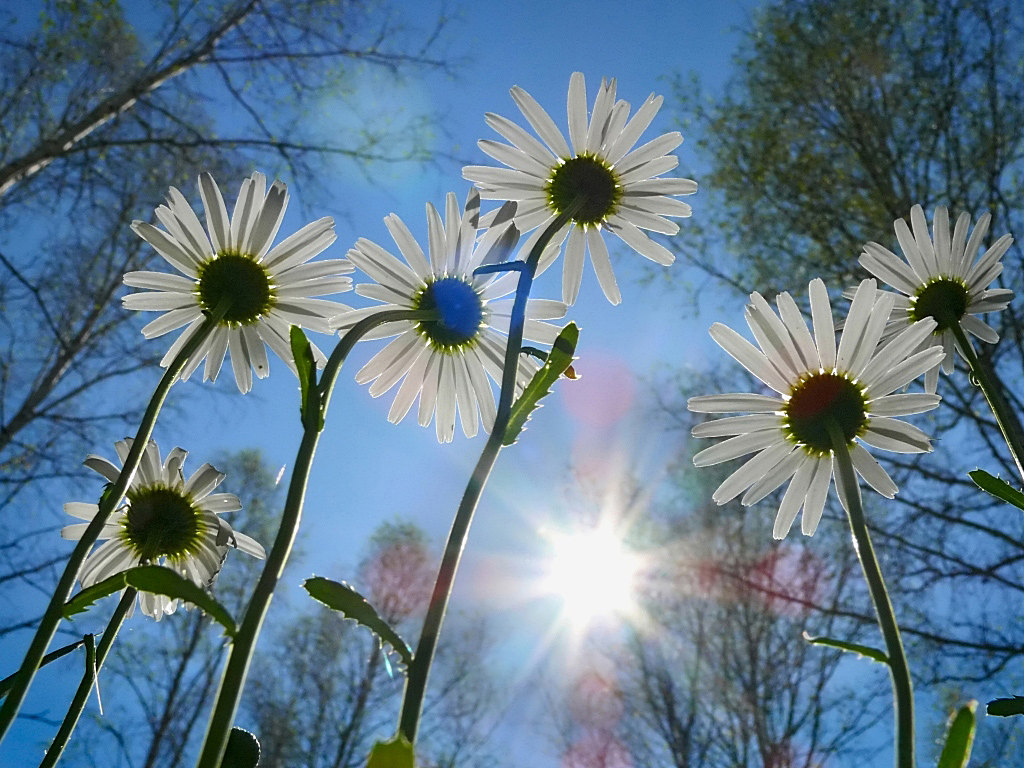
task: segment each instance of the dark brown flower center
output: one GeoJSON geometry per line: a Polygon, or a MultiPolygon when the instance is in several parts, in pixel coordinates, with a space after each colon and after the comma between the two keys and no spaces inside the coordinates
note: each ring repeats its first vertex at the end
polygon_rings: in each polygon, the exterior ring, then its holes
{"type": "Polygon", "coordinates": [[[222,322],[240,325],[252,325],[273,308],[275,299],[268,275],[265,269],[249,256],[235,253],[223,253],[199,267],[197,292],[202,309],[212,312],[224,298],[230,298],[230,306],[222,322]]]}
{"type": "Polygon", "coordinates": [[[789,400],[784,408],[784,422],[791,438],[816,455],[827,455],[833,448],[829,431],[829,424],[835,422],[848,445],[867,424],[866,404],[863,389],[841,374],[831,373],[813,373],[799,380],[792,388],[789,400]]]}
{"type": "Polygon", "coordinates": [[[617,179],[611,168],[601,159],[591,155],[582,155],[567,160],[555,169],[546,187],[550,206],[557,212],[563,212],[578,199],[582,199],[581,205],[571,217],[578,224],[596,225],[604,221],[613,213],[621,193],[617,179]]]}

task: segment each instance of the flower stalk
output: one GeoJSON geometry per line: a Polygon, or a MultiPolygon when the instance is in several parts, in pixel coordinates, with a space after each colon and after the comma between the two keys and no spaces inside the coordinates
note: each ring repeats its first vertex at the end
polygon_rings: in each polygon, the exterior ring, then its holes
{"type": "Polygon", "coordinates": [[[949,326],[955,337],[958,349],[969,367],[974,381],[981,390],[993,414],[996,423],[1006,443],[1020,477],[1024,482],[1024,430],[1018,417],[1002,393],[1002,386],[993,368],[985,363],[975,354],[974,350],[959,323],[955,323],[949,326]]]}
{"type": "Polygon", "coordinates": [[[20,709],[29,687],[61,620],[64,603],[69,599],[82,565],[112,512],[120,505],[137,470],[153,431],[157,418],[168,393],[189,358],[216,328],[230,308],[230,299],[225,298],[212,313],[206,313],[206,319],[170,363],[161,378],[151,398],[117,481],[101,497],[98,511],[88,525],[72,552],[62,575],[53,593],[8,694],[0,708],[0,741],[5,736],[20,709]]]}
{"type": "Polygon", "coordinates": [[[513,405],[520,350],[522,345],[527,301],[540,257],[549,242],[580,207],[582,200],[578,199],[550,224],[532,248],[525,262],[502,263],[479,268],[477,273],[515,269],[519,274],[511,318],[495,422],[469,480],[453,520],[413,659],[407,674],[398,730],[410,743],[414,744],[422,711],[429,673],[458,567],[479,498],[500,452],[513,405]]]}
{"type": "Polygon", "coordinates": [[[914,768],[914,724],[912,683],[899,629],[891,602],[871,540],[863,511],[860,492],[848,446],[841,429],[834,419],[830,419],[827,426],[833,445],[833,455],[837,470],[841,495],[853,538],[854,548],[860,562],[885,645],[895,707],[895,750],[894,763],[897,768],[914,768]]]}
{"type": "MultiPolygon", "coordinates": [[[[198,762],[196,768],[219,768],[238,706],[257,639],[268,610],[273,593],[287,563],[299,528],[309,475],[322,427],[322,421],[304,413],[302,421],[304,429],[290,481],[282,518],[274,543],[232,643],[220,682],[198,762]]],[[[433,313],[414,310],[396,310],[379,312],[356,323],[341,339],[331,354],[317,385],[321,414],[325,414],[340,369],[355,343],[372,329],[386,322],[432,319],[433,313]]]]}

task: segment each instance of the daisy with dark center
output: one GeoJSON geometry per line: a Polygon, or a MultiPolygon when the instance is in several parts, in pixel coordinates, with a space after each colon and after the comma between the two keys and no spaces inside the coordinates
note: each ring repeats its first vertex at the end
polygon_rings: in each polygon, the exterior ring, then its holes
{"type": "MultiPolygon", "coordinates": [[[[139,470],[129,486],[123,506],[114,512],[101,531],[99,538],[107,540],[91,552],[85,561],[79,576],[83,589],[137,565],[154,564],[167,566],[201,587],[209,588],[219,571],[230,546],[262,559],[265,555],[263,546],[244,534],[233,529],[219,514],[240,510],[241,504],[233,493],[212,493],[225,476],[206,463],[186,480],[181,468],[188,453],[175,447],[162,462],[156,443],[147,444],[139,470]]],[[[66,526],[60,531],[63,538],[77,541],[99,509],[97,503],[69,502],[64,505],[66,513],[87,522],[66,526]]],[[[141,611],[157,620],[175,611],[178,602],[164,596],[139,592],[141,611]]],[[[83,463],[112,483],[116,481],[121,470],[119,466],[99,456],[91,455],[83,463]]],[[[124,462],[132,443],[130,438],[114,444],[120,461],[124,462]]]]}
{"type": "Polygon", "coordinates": [[[677,166],[679,160],[669,153],[683,141],[679,132],[666,133],[634,149],[634,145],[656,115],[663,98],[652,94],[630,119],[628,102],[616,99],[616,82],[602,80],[589,121],[584,78],[578,71],[571,76],[568,94],[568,142],[550,117],[527,92],[517,86],[511,89],[511,96],[541,141],[508,119],[488,113],[485,121],[512,146],[489,140],[478,141],[481,150],[507,167],[469,166],[462,171],[465,178],[476,183],[484,198],[517,201],[516,226],[522,231],[537,230],[524,242],[523,251],[528,252],[546,228],[557,216],[571,210],[571,220],[554,237],[539,265],[541,272],[553,262],[565,242],[565,262],[562,275],[562,298],[568,305],[575,302],[581,283],[585,252],[589,252],[594,270],[606,298],[615,305],[621,298],[601,232],[606,228],[637,253],[664,266],[673,263],[674,255],[663,246],[653,241],[643,230],[672,235],[680,228],[668,217],[688,217],[691,207],[673,197],[695,193],[698,185],[690,179],[660,177],[677,166]]]}
{"type": "MultiPolygon", "coordinates": [[[[253,369],[259,379],[269,374],[266,345],[295,371],[288,337],[291,325],[329,334],[334,330],[333,319],[348,307],[319,297],[351,290],[351,266],[344,258],[307,263],[334,242],[333,221],[329,216],[311,223],[271,248],[285,212],[289,196],[283,182],[275,181],[268,191],[264,174],[255,173],[243,183],[230,221],[220,190],[208,172],[198,179],[205,212],[206,231],[182,194],[172,186],[167,205],[155,209],[163,230],[142,221],[133,222],[132,228],[185,276],[145,271],[128,272],[123,279],[127,286],[148,290],[123,297],[125,308],[165,312],[141,330],[150,339],[187,325],[160,363],[166,366],[203,322],[203,312],[211,312],[226,301],[228,309],[220,324],[184,365],[180,378],[187,380],[205,358],[204,380],[214,380],[229,349],[236,384],[242,393],[251,389],[253,369]]],[[[325,358],[315,346],[314,353],[321,365],[325,358]]]]}
{"type": "MultiPolygon", "coordinates": [[[[349,312],[340,321],[342,333],[367,316],[388,310],[407,309],[434,312],[435,319],[386,323],[363,338],[396,337],[355,374],[358,383],[370,383],[369,392],[375,398],[399,385],[387,418],[395,424],[404,419],[418,397],[417,419],[425,427],[433,420],[439,442],[452,441],[457,412],[466,437],[492,429],[497,411],[491,380],[500,383],[513,301],[504,297],[516,290],[517,274],[473,274],[479,266],[504,261],[519,238],[512,220],[515,204],[508,203],[495,214],[491,226],[478,235],[480,196],[475,189],[470,191],[462,212],[453,193],[447,194],[444,221],[432,205],[427,203],[428,252],[427,256],[398,216],[392,214],[384,220],[405,262],[371,241],[361,238],[348,253],[349,261],[377,282],[356,284],[356,293],[384,304],[349,312]]],[[[560,329],[543,321],[564,316],[566,305],[558,301],[530,299],[526,309],[525,338],[545,344],[553,343],[560,329]]],[[[527,384],[540,363],[524,354],[519,361],[517,383],[520,388],[527,384]]]]}
{"type": "MultiPolygon", "coordinates": [[[[922,207],[916,204],[911,210],[910,227],[904,219],[895,220],[894,226],[905,260],[877,243],[867,243],[859,263],[868,271],[903,294],[896,299],[887,334],[894,333],[919,320],[929,317],[936,321],[935,338],[923,343],[941,343],[945,351],[941,364],[942,372],[949,374],[954,370],[954,351],[959,345],[954,338],[958,330],[989,343],[998,341],[998,334],[978,316],[1005,309],[1012,297],[1012,290],[989,287],[1003,269],[1001,258],[1012,243],[1011,235],[1003,235],[978,258],[991,218],[988,212],[981,216],[969,237],[970,217],[966,212],[959,215],[951,238],[947,209],[941,206],[935,209],[931,237],[922,207]]],[[[936,366],[925,374],[925,390],[936,392],[940,365],[936,366]]]]}
{"type": "Polygon", "coordinates": [[[894,393],[942,360],[942,347],[926,345],[937,325],[933,318],[920,319],[884,343],[879,343],[896,296],[876,289],[875,280],[866,280],[858,287],[837,349],[830,303],[823,281],[814,279],[809,286],[813,331],[809,330],[793,298],[784,292],[777,299],[778,315],[759,293],[754,292],[744,314],[758,348],[724,325],[713,324],[710,336],[730,355],[777,394],[724,394],[690,398],[687,408],[700,413],[746,413],[700,424],[693,429],[694,437],[729,437],[721,443],[699,452],[693,459],[696,466],[709,466],[750,454],[755,454],[721,484],[712,497],[721,505],[741,495],[744,506],[757,502],[789,481],[772,531],[775,538],[784,538],[802,507],[802,533],[812,536],[820,520],[830,484],[835,475],[838,495],[844,506],[856,488],[844,488],[834,467],[836,436],[845,444],[857,474],[877,492],[891,499],[898,490],[893,480],[862,445],[906,454],[930,451],[929,439],[921,430],[895,418],[926,411],[938,406],[939,398],[936,394],[894,393]]]}

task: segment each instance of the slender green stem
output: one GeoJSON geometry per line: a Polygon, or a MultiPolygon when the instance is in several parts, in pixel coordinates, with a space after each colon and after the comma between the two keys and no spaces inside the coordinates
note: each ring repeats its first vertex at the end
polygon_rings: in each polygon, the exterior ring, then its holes
{"type": "MultiPolygon", "coordinates": [[[[291,478],[279,530],[230,648],[196,768],[219,768],[238,706],[257,639],[277,584],[283,572],[298,532],[308,479],[320,434],[319,420],[303,414],[303,434],[291,478]]],[[[390,310],[375,314],[358,322],[342,337],[329,358],[317,387],[319,393],[321,413],[325,413],[341,366],[354,344],[370,330],[386,322],[428,319],[435,316],[431,313],[418,310],[390,310]]]]}
{"type": "Polygon", "coordinates": [[[157,417],[169,391],[189,357],[194,353],[222,319],[230,307],[230,301],[225,299],[206,319],[172,361],[161,378],[147,407],[136,435],[117,480],[101,499],[97,513],[90,522],[72,552],[19,669],[16,678],[0,709],[0,741],[4,737],[17,715],[28,689],[62,617],[62,610],[72,591],[81,566],[111,513],[119,506],[137,470],[152,433],[157,417]]]}
{"type": "Polygon", "coordinates": [[[1003,396],[1001,384],[993,368],[982,361],[975,353],[959,323],[952,323],[950,327],[957,341],[957,346],[968,365],[991,410],[1002,435],[1007,445],[1019,474],[1024,482],[1024,429],[1017,415],[1003,396]]]}
{"type": "Polygon", "coordinates": [[[899,629],[893,609],[871,541],[863,510],[860,493],[847,443],[838,424],[832,421],[828,425],[841,494],[853,537],[854,545],[869,591],[886,647],[895,708],[895,768],[914,768],[914,724],[912,683],[899,629]]]}
{"type": "Polygon", "coordinates": [[[58,731],[38,768],[52,768],[59,760],[79,720],[105,658],[117,635],[125,617],[136,597],[137,591],[133,588],[128,588],[124,592],[109,621],[94,654],[87,654],[86,667],[79,685],[58,731]]]}
{"type": "Polygon", "coordinates": [[[531,251],[526,261],[489,267],[485,270],[516,269],[520,272],[512,311],[497,411],[494,425],[471,476],[452,523],[415,653],[408,671],[398,731],[413,744],[416,739],[429,673],[458,567],[478,501],[501,448],[513,404],[525,318],[526,304],[539,259],[545,247],[554,235],[571,217],[578,205],[557,217],[542,235],[531,251]]]}

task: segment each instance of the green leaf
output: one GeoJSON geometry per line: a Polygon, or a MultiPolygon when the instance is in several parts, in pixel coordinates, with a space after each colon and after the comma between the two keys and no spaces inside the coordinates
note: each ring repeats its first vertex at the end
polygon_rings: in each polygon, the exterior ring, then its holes
{"type": "Polygon", "coordinates": [[[517,401],[513,404],[503,440],[503,446],[510,446],[515,442],[532,413],[539,405],[539,401],[548,394],[555,381],[570,368],[579,335],[579,330],[575,323],[569,323],[559,333],[543,366],[538,370],[517,401]]]}
{"type": "Polygon", "coordinates": [[[980,488],[991,495],[1004,501],[1024,511],[1024,493],[984,470],[978,469],[967,473],[973,482],[980,488]]]}
{"type": "Polygon", "coordinates": [[[324,420],[321,406],[319,390],[316,385],[316,366],[311,347],[304,333],[298,326],[292,325],[290,329],[290,344],[300,385],[300,415],[303,425],[309,427],[315,418],[319,430],[323,430],[324,420]]]}
{"type": "Polygon", "coordinates": [[[880,663],[888,665],[889,661],[887,655],[881,650],[865,645],[843,641],[827,637],[819,636],[812,636],[804,631],[803,636],[806,641],[816,645],[822,645],[857,654],[862,657],[880,663]]]}
{"type": "Polygon", "coordinates": [[[323,577],[311,577],[304,582],[303,586],[311,596],[333,610],[340,612],[345,618],[353,620],[372,631],[393,648],[407,667],[412,661],[412,652],[403,640],[387,622],[379,616],[376,611],[361,594],[346,584],[337,582],[323,577]]]}
{"type": "Polygon", "coordinates": [[[371,750],[367,763],[367,768],[414,768],[414,756],[412,744],[402,735],[398,735],[388,742],[377,742],[371,750]]]}
{"type": "Polygon", "coordinates": [[[222,625],[227,636],[234,637],[236,630],[235,622],[226,608],[202,588],[169,568],[155,565],[147,565],[130,569],[124,572],[125,581],[130,586],[142,591],[158,594],[191,603],[222,625]]]}
{"type": "Polygon", "coordinates": [[[69,619],[76,614],[84,612],[99,600],[126,588],[127,584],[125,577],[127,572],[121,572],[80,591],[63,606],[62,613],[64,618],[69,619]]]}
{"type": "Polygon", "coordinates": [[[1018,715],[1024,715],[1024,696],[1017,695],[1010,698],[1000,698],[988,702],[986,708],[986,714],[993,716],[1006,717],[1018,715]]]}
{"type": "Polygon", "coordinates": [[[965,768],[969,758],[973,742],[975,726],[975,710],[977,706],[977,701],[972,700],[959,709],[951,719],[948,727],[946,741],[939,758],[936,768],[965,768]]]}
{"type": "Polygon", "coordinates": [[[253,733],[237,727],[233,727],[229,735],[224,755],[220,764],[220,768],[256,768],[260,758],[261,749],[258,741],[253,733]]]}

